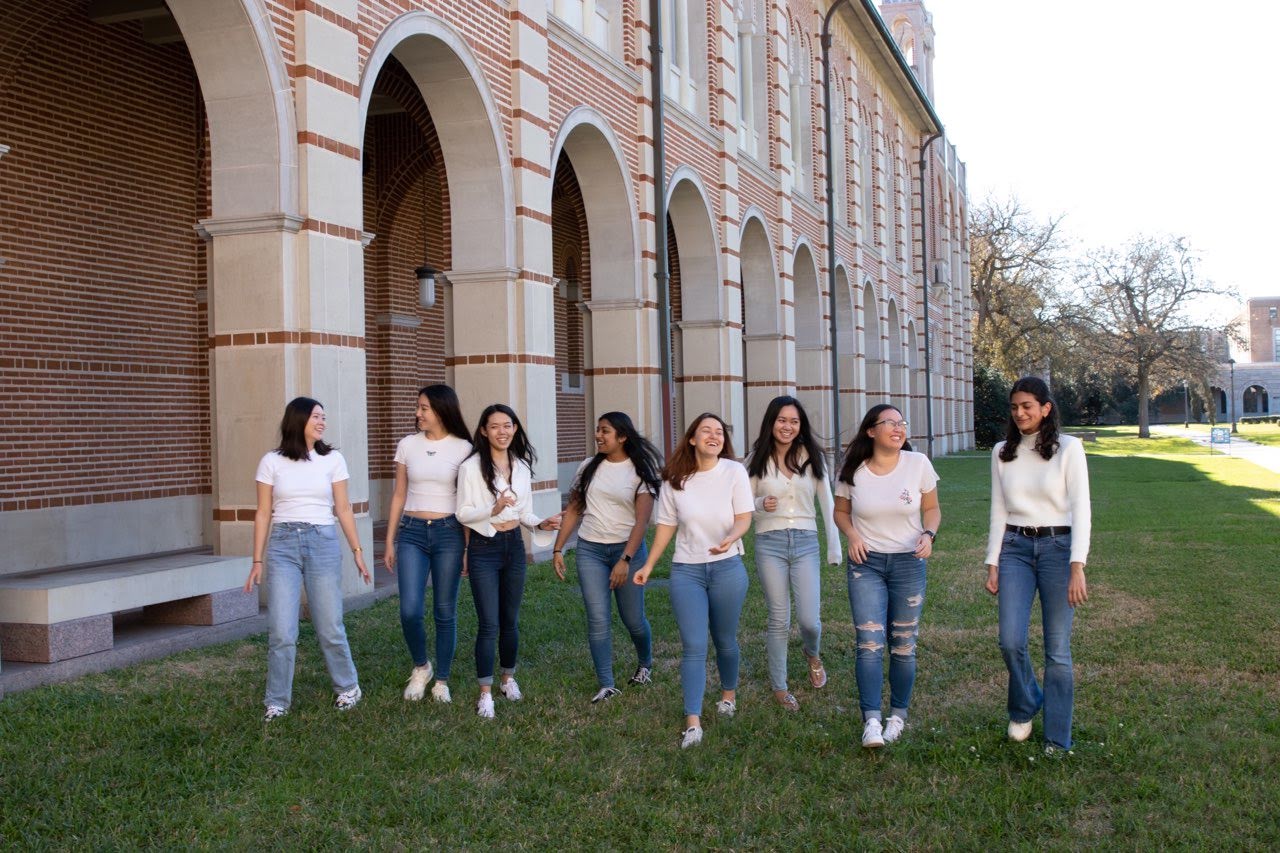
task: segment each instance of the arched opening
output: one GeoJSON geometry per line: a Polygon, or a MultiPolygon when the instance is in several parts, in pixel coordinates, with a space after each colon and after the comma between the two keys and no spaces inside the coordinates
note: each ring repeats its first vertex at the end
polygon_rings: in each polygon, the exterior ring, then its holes
{"type": "Polygon", "coordinates": [[[1254,384],[1245,388],[1242,398],[1242,411],[1244,415],[1255,415],[1266,414],[1270,413],[1268,392],[1263,386],[1254,384]]]}
{"type": "Polygon", "coordinates": [[[836,307],[839,372],[839,390],[841,435],[836,437],[836,457],[853,437],[860,420],[858,412],[859,407],[858,390],[860,383],[858,376],[858,338],[853,295],[845,267],[841,265],[836,268],[836,307]]]}
{"type": "Polygon", "coordinates": [[[829,423],[829,385],[826,381],[825,361],[830,357],[823,327],[822,307],[819,292],[816,263],[808,244],[800,243],[793,254],[793,274],[795,313],[796,395],[805,407],[812,425],[820,433],[830,433],[823,425],[829,423]]]}
{"type": "Polygon", "coordinates": [[[901,325],[896,301],[890,299],[887,311],[887,334],[886,361],[888,366],[889,384],[888,390],[891,401],[897,406],[906,406],[905,398],[907,390],[906,363],[906,356],[901,325]]]}
{"type": "Polygon", "coordinates": [[[567,155],[562,152],[555,167],[552,194],[552,269],[557,282],[554,298],[557,444],[559,469],[558,475],[563,491],[570,485],[577,465],[588,453],[588,436],[587,423],[590,413],[585,368],[584,306],[591,297],[592,271],[586,212],[576,174],[567,155]]]}
{"type": "Polygon", "coordinates": [[[884,366],[882,351],[882,335],[877,301],[872,283],[868,279],[863,288],[861,325],[864,343],[864,410],[885,401],[884,366]]]}
{"type": "Polygon", "coordinates": [[[1228,414],[1228,410],[1227,395],[1224,389],[1215,387],[1210,388],[1211,398],[1213,402],[1213,409],[1217,419],[1224,419],[1228,414]]]}
{"type": "Polygon", "coordinates": [[[910,422],[910,434],[913,440],[923,440],[926,436],[926,425],[924,391],[924,372],[922,368],[923,352],[923,341],[917,334],[914,321],[908,321],[906,337],[907,347],[907,367],[909,375],[909,411],[903,411],[910,422]]]}
{"type": "Polygon", "coordinates": [[[761,417],[771,399],[787,390],[785,341],[779,320],[778,282],[768,235],[760,216],[751,216],[743,225],[740,253],[743,313],[742,349],[743,407],[742,454],[746,452],[754,441],[761,417]]]}

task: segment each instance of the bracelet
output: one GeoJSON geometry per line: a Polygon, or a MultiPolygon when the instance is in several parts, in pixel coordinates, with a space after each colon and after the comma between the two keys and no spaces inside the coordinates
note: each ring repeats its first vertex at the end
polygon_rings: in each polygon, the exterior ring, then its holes
{"type": "Polygon", "coordinates": [[[362,547],[358,546],[354,546],[352,550],[353,554],[356,553],[361,553],[362,551],[362,547]]]}
{"type": "Polygon", "coordinates": [[[263,564],[263,560],[254,560],[252,563],[253,565],[262,564],[263,564]]]}
{"type": "Polygon", "coordinates": [[[562,549],[556,549],[551,553],[556,554],[560,554],[564,553],[562,549]]]}

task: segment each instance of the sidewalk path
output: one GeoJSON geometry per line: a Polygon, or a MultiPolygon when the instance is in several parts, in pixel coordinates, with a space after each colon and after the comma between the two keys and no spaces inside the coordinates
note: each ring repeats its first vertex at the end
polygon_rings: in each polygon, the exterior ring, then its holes
{"type": "MultiPolygon", "coordinates": [[[[1230,445],[1213,445],[1214,449],[1227,455],[1246,460],[1275,473],[1280,474],[1280,448],[1261,445],[1242,438],[1238,435],[1232,435],[1230,445]]],[[[1187,438],[1202,446],[1210,447],[1210,435],[1205,432],[1189,430],[1176,426],[1160,426],[1152,425],[1151,432],[1161,435],[1187,438]]]]}

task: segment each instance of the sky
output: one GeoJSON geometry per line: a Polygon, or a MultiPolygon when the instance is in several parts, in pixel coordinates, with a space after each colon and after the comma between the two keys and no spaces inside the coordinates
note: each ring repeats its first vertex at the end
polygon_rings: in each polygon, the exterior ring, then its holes
{"type": "Polygon", "coordinates": [[[927,3],[935,28],[935,106],[966,167],[971,206],[991,194],[1016,197],[1039,218],[1065,214],[1063,228],[1083,246],[1119,246],[1136,234],[1185,236],[1201,257],[1201,273],[1220,284],[1236,287],[1242,298],[1280,295],[1280,121],[1277,117],[1280,47],[1280,4],[1259,0],[1219,4],[1181,0],[933,0],[927,3]]]}

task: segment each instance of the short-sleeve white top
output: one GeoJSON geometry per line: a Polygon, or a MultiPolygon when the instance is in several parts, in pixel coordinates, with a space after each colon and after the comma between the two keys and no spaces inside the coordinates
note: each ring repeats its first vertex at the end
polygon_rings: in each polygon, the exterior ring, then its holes
{"type": "Polygon", "coordinates": [[[430,440],[420,432],[405,437],[398,442],[394,462],[406,466],[408,484],[404,512],[425,512],[454,513],[456,508],[456,491],[459,466],[473,450],[469,441],[453,435],[437,440],[430,440]]]}
{"type": "Polygon", "coordinates": [[[914,551],[923,532],[921,517],[921,495],[934,490],[939,479],[927,455],[912,451],[900,451],[898,464],[886,475],[876,475],[864,464],[855,471],[853,485],[839,481],[834,495],[850,500],[852,523],[868,550],[879,553],[904,553],[914,551]]]}
{"type": "Polygon", "coordinates": [[[272,522],[303,522],[319,525],[331,525],[335,523],[333,508],[333,483],[349,480],[349,473],[344,457],[336,449],[323,456],[311,451],[306,460],[294,461],[273,450],[262,457],[255,476],[256,481],[272,486],[272,522]]]}
{"type": "MultiPolygon", "coordinates": [[[[586,506],[579,530],[579,537],[584,540],[601,544],[614,544],[627,541],[635,525],[635,499],[643,489],[642,481],[630,459],[614,463],[604,458],[597,467],[585,495],[586,506]]],[[[576,480],[594,456],[581,462],[575,475],[576,480]]]]}
{"type": "Polygon", "coordinates": [[[655,514],[656,523],[678,527],[673,561],[684,563],[708,563],[722,560],[745,553],[741,541],[722,554],[711,554],[709,549],[720,544],[732,529],[736,514],[753,513],[754,507],[748,473],[742,464],[734,460],[721,458],[714,469],[695,473],[686,480],[682,489],[676,491],[668,481],[662,484],[655,514]]]}

